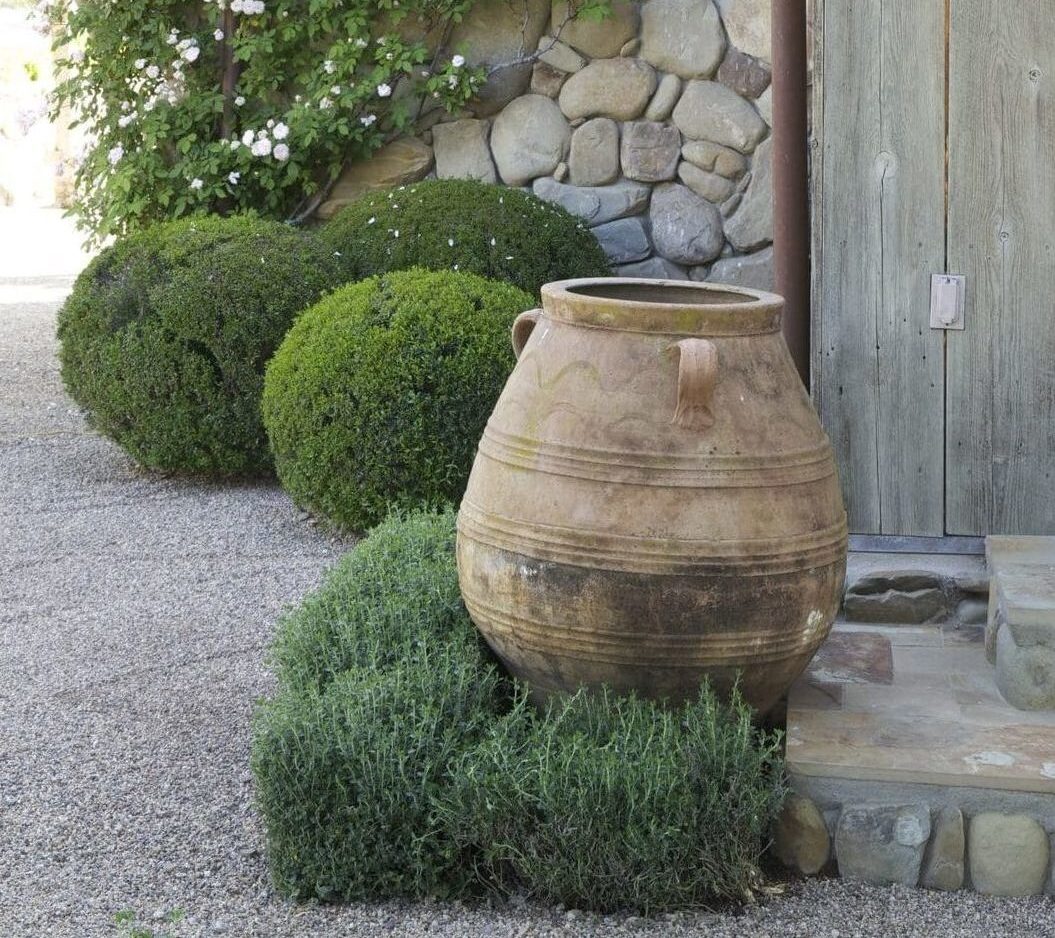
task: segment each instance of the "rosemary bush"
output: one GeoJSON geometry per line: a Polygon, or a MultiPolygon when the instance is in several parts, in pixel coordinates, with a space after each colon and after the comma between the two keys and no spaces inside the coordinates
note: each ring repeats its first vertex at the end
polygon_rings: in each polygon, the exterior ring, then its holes
{"type": "Polygon", "coordinates": [[[698,699],[674,710],[641,700],[583,693],[538,712],[490,658],[460,601],[454,555],[454,512],[392,516],[344,558],[319,591],[283,621],[274,649],[279,692],[257,712],[252,753],[259,803],[267,825],[271,867],[278,887],[289,895],[336,900],[394,896],[464,897],[520,888],[544,900],[597,910],[632,909],[648,912],[697,907],[722,899],[742,899],[758,884],[757,863],[783,795],[778,738],[757,732],[742,702],[721,703],[704,687],[698,699]]]}

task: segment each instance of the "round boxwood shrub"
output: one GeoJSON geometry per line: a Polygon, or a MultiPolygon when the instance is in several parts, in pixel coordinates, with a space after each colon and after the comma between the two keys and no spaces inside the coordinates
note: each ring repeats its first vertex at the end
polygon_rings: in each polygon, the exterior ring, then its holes
{"type": "Polygon", "coordinates": [[[581,220],[560,207],[522,191],[469,180],[433,180],[365,196],[343,209],[320,230],[325,241],[343,257],[348,281],[415,266],[438,270],[461,270],[509,283],[538,296],[542,284],[562,279],[609,275],[611,266],[594,236],[581,220]]]}
{"type": "Polygon", "coordinates": [[[151,468],[226,476],[262,474],[270,469],[271,461],[260,413],[264,368],[297,314],[341,281],[337,259],[316,237],[277,223],[244,217],[206,218],[175,221],[131,236],[104,250],[80,276],[59,315],[60,357],[63,381],[94,427],[114,439],[140,463],[151,468]]]}
{"type": "Polygon", "coordinates": [[[464,490],[479,438],[514,362],[509,335],[515,316],[532,305],[532,297],[515,287],[463,273],[412,270],[393,273],[342,288],[299,317],[267,369],[262,409],[280,480],[298,504],[346,528],[361,530],[381,520],[389,506],[457,501],[464,490]]]}

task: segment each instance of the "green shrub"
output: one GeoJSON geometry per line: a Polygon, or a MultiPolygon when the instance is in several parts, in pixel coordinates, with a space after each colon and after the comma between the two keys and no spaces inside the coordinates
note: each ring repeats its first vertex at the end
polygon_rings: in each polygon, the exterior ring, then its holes
{"type": "Polygon", "coordinates": [[[271,652],[281,691],[297,694],[320,692],[342,674],[360,669],[379,670],[396,667],[413,656],[415,647],[426,641],[438,647],[453,643],[471,666],[483,667],[482,644],[461,600],[455,560],[455,513],[451,507],[439,512],[416,512],[388,517],[338,563],[327,576],[322,587],[282,620],[271,652]]]}
{"type": "Polygon", "coordinates": [[[80,276],[58,319],[62,376],[70,395],[86,410],[90,424],[119,443],[139,462],[150,468],[222,475],[254,475],[268,471],[271,462],[260,414],[264,368],[299,310],[313,303],[340,279],[336,259],[316,238],[277,223],[242,218],[206,218],[169,223],[129,237],[102,252],[80,276]]]}
{"type": "Polygon", "coordinates": [[[581,692],[540,715],[522,704],[493,727],[488,739],[463,757],[454,774],[458,784],[440,812],[442,825],[457,831],[467,853],[481,857],[481,875],[495,882],[514,880],[541,899],[604,912],[632,907],[647,912],[702,906],[717,899],[743,899],[759,881],[758,864],[768,832],[783,799],[778,737],[759,738],[748,709],[738,698],[726,706],[705,686],[698,699],[675,711],[650,701],[581,692]]]}
{"type": "Polygon", "coordinates": [[[537,296],[543,283],[570,278],[610,275],[610,266],[595,237],[579,219],[558,206],[543,201],[523,191],[467,180],[432,180],[382,193],[370,194],[346,207],[321,229],[321,236],[342,256],[349,280],[417,266],[438,270],[449,269],[465,271],[513,284],[537,296]]]}
{"type": "Polygon", "coordinates": [[[280,479],[297,503],[349,529],[363,529],[380,520],[390,505],[409,506],[460,499],[481,433],[514,362],[508,333],[515,316],[533,303],[521,290],[468,274],[417,270],[398,272],[345,287],[300,316],[267,369],[262,411],[280,479]]]}
{"type": "Polygon", "coordinates": [[[498,718],[504,683],[496,667],[485,659],[478,636],[457,596],[457,575],[453,552],[454,514],[449,510],[441,514],[420,513],[385,521],[332,572],[321,590],[286,620],[274,651],[281,686],[277,697],[258,710],[254,728],[253,763],[260,807],[267,823],[270,863],[279,889],[295,896],[346,900],[401,895],[456,895],[471,889],[475,859],[434,820],[436,806],[451,784],[450,767],[498,718]]]}
{"type": "Polygon", "coordinates": [[[544,900],[603,911],[629,908],[652,912],[742,898],[758,883],[757,863],[783,794],[777,737],[760,736],[740,700],[722,705],[705,687],[698,700],[675,710],[632,698],[580,694],[538,713],[497,669],[458,599],[453,510],[393,517],[373,531],[332,573],[320,591],[284,621],[274,651],[279,693],[257,711],[252,760],[276,884],[286,894],[343,901],[390,896],[470,896],[496,889],[525,888],[544,900]]]}

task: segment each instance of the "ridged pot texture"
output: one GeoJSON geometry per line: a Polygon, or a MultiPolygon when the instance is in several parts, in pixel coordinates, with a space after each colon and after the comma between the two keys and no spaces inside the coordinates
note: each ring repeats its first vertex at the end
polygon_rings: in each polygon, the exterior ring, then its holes
{"type": "Polygon", "coordinates": [[[541,698],[588,684],[677,701],[696,695],[704,678],[723,694],[738,680],[747,700],[762,713],[774,706],[827,637],[838,610],[845,574],[847,526],[831,449],[779,332],[783,301],[776,295],[711,284],[624,279],[553,282],[543,288],[543,309],[523,314],[513,329],[518,362],[486,427],[459,514],[457,550],[461,590],[471,616],[499,658],[541,698]]]}

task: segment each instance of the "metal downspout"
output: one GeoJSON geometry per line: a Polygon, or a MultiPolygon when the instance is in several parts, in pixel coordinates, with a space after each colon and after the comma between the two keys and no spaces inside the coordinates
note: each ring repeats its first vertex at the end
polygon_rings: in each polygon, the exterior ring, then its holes
{"type": "Polygon", "coordinates": [[[774,219],[774,258],[776,291],[785,297],[784,336],[803,381],[808,389],[810,377],[810,231],[808,185],[807,62],[807,21],[806,0],[772,0],[773,169],[774,219]]]}

